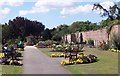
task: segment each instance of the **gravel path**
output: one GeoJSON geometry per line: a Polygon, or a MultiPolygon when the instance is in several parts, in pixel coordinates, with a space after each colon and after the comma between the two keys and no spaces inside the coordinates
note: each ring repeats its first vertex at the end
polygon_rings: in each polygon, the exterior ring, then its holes
{"type": "Polygon", "coordinates": [[[61,64],[60,66],[60,61],[64,59],[62,58],[51,58],[46,55],[37,49],[36,47],[32,46],[26,46],[25,48],[23,60],[23,67],[22,74],[70,74],[70,71],[69,73],[66,69],[65,70],[61,64]]]}

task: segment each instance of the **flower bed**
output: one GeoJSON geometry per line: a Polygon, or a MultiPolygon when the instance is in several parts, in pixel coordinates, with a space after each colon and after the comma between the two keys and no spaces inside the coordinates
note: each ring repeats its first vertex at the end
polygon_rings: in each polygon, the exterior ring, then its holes
{"type": "Polygon", "coordinates": [[[22,61],[19,59],[13,59],[5,57],[5,53],[0,53],[0,63],[3,65],[19,65],[19,66],[23,65],[22,61]]]}
{"type": "Polygon", "coordinates": [[[65,65],[78,64],[91,63],[98,61],[98,58],[94,55],[89,54],[91,55],[86,55],[84,54],[80,56],[79,55],[77,59],[73,61],[65,60],[61,61],[60,63],[61,65],[65,65]]]}
{"type": "Polygon", "coordinates": [[[1,58],[0,61],[1,59],[0,63],[3,65],[19,65],[19,66],[23,65],[22,61],[20,60],[14,60],[5,58],[1,58]]]}
{"type": "Polygon", "coordinates": [[[120,53],[120,50],[110,49],[109,50],[113,52],[120,53]]]}
{"type": "Polygon", "coordinates": [[[69,55],[68,54],[60,53],[55,53],[50,55],[52,56],[50,57],[66,57],[64,56],[68,57],[69,55]]]}
{"type": "MultiPolygon", "coordinates": [[[[88,55],[81,53],[79,54],[77,54],[77,59],[75,55],[74,57],[73,55],[73,58],[76,58],[76,60],[72,61],[66,60],[64,60],[60,62],[62,66],[63,65],[66,65],[77,64],[90,63],[98,61],[98,58],[94,55],[90,54],[88,55]]],[[[50,57],[69,57],[69,54],[59,53],[55,53],[50,55],[52,56],[50,57]]]]}

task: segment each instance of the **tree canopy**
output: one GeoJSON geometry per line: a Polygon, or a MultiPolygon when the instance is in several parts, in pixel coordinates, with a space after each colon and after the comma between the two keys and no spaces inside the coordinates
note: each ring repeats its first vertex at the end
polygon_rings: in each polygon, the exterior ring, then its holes
{"type": "Polygon", "coordinates": [[[94,4],[93,10],[95,10],[99,9],[103,11],[103,13],[100,12],[101,16],[104,17],[108,17],[108,19],[113,20],[117,19],[120,20],[120,7],[119,6],[120,2],[117,3],[112,6],[110,6],[108,10],[103,7],[103,6],[98,3],[99,4],[94,4]]]}
{"type": "Polygon", "coordinates": [[[32,21],[26,18],[22,17],[16,17],[15,19],[11,20],[9,20],[8,24],[6,24],[2,26],[3,28],[2,33],[3,31],[3,38],[12,38],[25,37],[31,35],[36,36],[41,35],[41,32],[44,31],[45,26],[40,22],[36,21],[32,21]]]}

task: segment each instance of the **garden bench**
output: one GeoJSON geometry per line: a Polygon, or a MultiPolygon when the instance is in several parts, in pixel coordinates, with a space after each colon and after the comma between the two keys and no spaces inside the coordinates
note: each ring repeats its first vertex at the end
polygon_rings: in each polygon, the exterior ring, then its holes
{"type": "MultiPolygon", "coordinates": [[[[68,59],[69,57],[69,61],[73,61],[77,60],[78,57],[77,56],[79,52],[84,52],[82,50],[84,46],[83,44],[79,44],[75,46],[72,47],[72,49],[71,47],[69,51],[64,51],[66,52],[64,53],[69,55],[68,59]]],[[[66,59],[66,56],[65,57],[66,59]]]]}
{"type": "Polygon", "coordinates": [[[78,46],[76,47],[71,49],[69,53],[69,61],[73,61],[77,59],[77,55],[79,51],[79,47],[78,46]]]}

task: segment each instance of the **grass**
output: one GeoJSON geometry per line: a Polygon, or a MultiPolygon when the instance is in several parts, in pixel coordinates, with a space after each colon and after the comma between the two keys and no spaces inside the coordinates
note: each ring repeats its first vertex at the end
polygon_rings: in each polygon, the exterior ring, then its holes
{"type": "MultiPolygon", "coordinates": [[[[99,59],[99,61],[94,63],[84,64],[69,65],[65,66],[63,66],[73,74],[118,74],[118,53],[114,53],[109,51],[104,51],[94,48],[85,48],[86,51],[83,53],[88,54],[92,54],[96,55],[99,59]]],[[[60,53],[58,52],[50,52],[51,49],[49,48],[40,48],[40,52],[41,51],[47,55],[49,56],[53,53],[60,53]]]]}
{"type": "Polygon", "coordinates": [[[38,49],[47,55],[47,56],[51,56],[51,54],[56,53],[63,53],[61,52],[56,52],[50,51],[53,49],[49,48],[40,48],[38,49]]]}
{"type": "Polygon", "coordinates": [[[22,74],[22,67],[20,66],[8,65],[0,65],[1,68],[2,66],[2,74],[22,74]]]}

